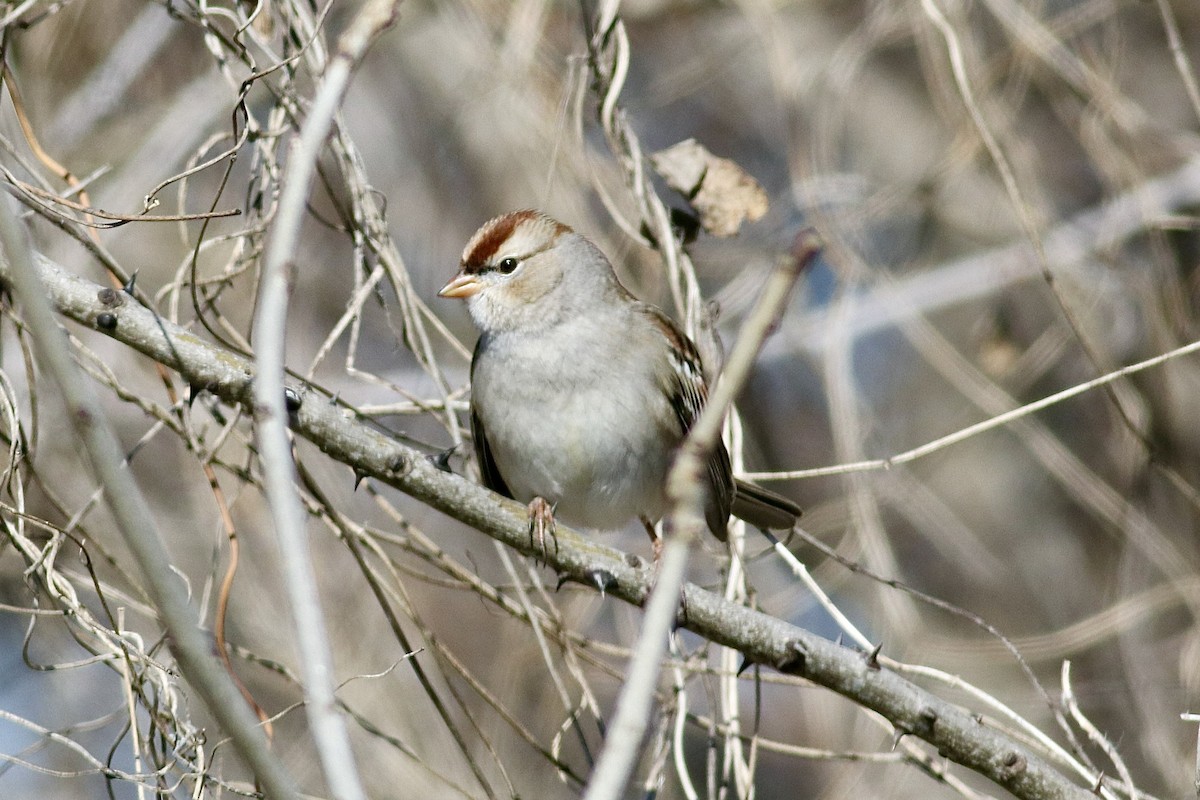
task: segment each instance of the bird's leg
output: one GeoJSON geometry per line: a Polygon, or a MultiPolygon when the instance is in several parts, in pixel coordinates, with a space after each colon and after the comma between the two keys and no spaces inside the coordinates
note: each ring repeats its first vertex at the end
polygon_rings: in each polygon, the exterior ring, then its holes
{"type": "Polygon", "coordinates": [[[532,547],[535,542],[541,553],[543,563],[547,563],[548,552],[546,545],[547,533],[554,542],[556,555],[558,551],[555,520],[553,515],[554,507],[541,496],[534,498],[528,505],[528,510],[530,521],[530,542],[532,547]]]}
{"type": "MultiPolygon", "coordinates": [[[[652,541],[653,561],[652,588],[656,586],[661,566],[664,544],[663,538],[658,532],[655,524],[645,517],[639,517],[652,541]]],[[[687,600],[685,591],[681,586],[679,602],[680,620],[687,622],[687,600]]]]}
{"type": "Polygon", "coordinates": [[[663,552],[664,543],[656,528],[655,524],[645,517],[639,517],[648,534],[652,544],[653,558],[656,576],[663,552]]]}

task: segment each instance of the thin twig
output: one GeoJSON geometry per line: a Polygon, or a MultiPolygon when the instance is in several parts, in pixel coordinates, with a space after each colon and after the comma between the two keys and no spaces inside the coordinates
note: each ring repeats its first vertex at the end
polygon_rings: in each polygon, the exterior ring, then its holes
{"type": "Polygon", "coordinates": [[[1171,360],[1192,354],[1200,351],[1200,339],[1166,352],[1070,387],[1031,403],[987,419],[890,457],[804,470],[747,473],[746,478],[759,481],[787,480],[883,470],[911,462],[990,430],[1003,426],[1096,388],[1133,374],[1153,368],[1171,360]]]}
{"type": "Polygon", "coordinates": [[[122,451],[88,382],[82,378],[71,357],[30,251],[23,230],[18,226],[10,200],[0,202],[0,233],[5,255],[4,274],[21,303],[43,364],[54,377],[95,472],[105,486],[108,503],[129,546],[139,564],[160,618],[170,634],[172,648],[185,675],[196,687],[212,713],[230,735],[240,755],[249,763],[270,797],[283,800],[297,797],[297,790],[280,762],[269,753],[262,733],[234,683],[211,653],[211,642],[198,628],[196,611],[188,603],[186,590],[170,566],[170,559],[155,528],[153,515],[130,472],[123,468],[122,451]]]}
{"type": "MultiPolygon", "coordinates": [[[[1027,747],[1003,732],[979,723],[969,712],[926,691],[884,667],[876,669],[860,651],[838,645],[784,621],[730,602],[693,584],[684,588],[688,612],[682,626],[716,643],[739,650],[749,662],[767,665],[827,687],[884,716],[897,728],[922,738],[949,758],[995,781],[1019,798],[1039,800],[1049,797],[1086,799],[1092,796],[1027,747]]],[[[376,478],[528,555],[541,555],[528,536],[527,508],[438,468],[422,454],[342,412],[311,388],[297,387],[301,405],[294,416],[294,431],[358,473],[376,478]]],[[[254,403],[248,379],[252,372],[252,363],[160,318],[144,308],[129,303],[117,311],[117,326],[106,333],[182,374],[189,384],[206,386],[218,398],[247,407],[254,403]]],[[[544,557],[563,578],[590,587],[598,573],[609,577],[607,595],[641,606],[648,597],[652,575],[638,560],[560,525],[557,531],[558,548],[544,557]]],[[[41,260],[36,268],[51,302],[64,314],[90,327],[104,307],[97,299],[98,286],[41,260]]],[[[0,261],[0,280],[11,280],[12,266],[0,261]]]]}
{"type": "Polygon", "coordinates": [[[588,787],[584,800],[613,800],[623,794],[641,747],[662,660],[667,646],[667,634],[675,617],[690,549],[706,528],[704,509],[706,493],[704,476],[709,457],[719,442],[725,415],[747,378],[763,342],[776,325],[796,280],[817,254],[819,248],[814,234],[807,232],[797,241],[795,256],[786,260],[769,278],[758,303],[745,322],[721,378],[681,446],[667,478],[666,492],[670,508],[664,527],[666,548],[605,746],[588,787]]]}
{"type": "Polygon", "coordinates": [[[288,414],[284,393],[284,360],[290,265],[298,244],[300,227],[318,156],[356,67],[370,45],[394,20],[400,0],[375,0],[364,7],[341,38],[337,55],[328,65],[307,120],[292,151],[282,195],[265,253],[258,306],[255,315],[257,376],[254,382],[255,414],[266,492],[273,517],[304,678],[305,706],[325,777],[333,795],[346,800],[365,800],[345,725],[337,710],[332,659],[304,528],[305,516],[295,491],[296,474],[287,427],[288,414]]]}
{"type": "MultiPolygon", "coordinates": [[[[1071,661],[1064,661],[1061,666],[1062,703],[1078,726],[1087,734],[1089,740],[1100,748],[1114,765],[1123,782],[1128,797],[1135,800],[1139,797],[1131,774],[1113,743],[1083,713],[1078,704],[1071,681],[1070,673],[1071,661]]],[[[1102,776],[1097,782],[1097,794],[1104,798],[1113,798],[1111,791],[1104,786],[1102,776]]]]}

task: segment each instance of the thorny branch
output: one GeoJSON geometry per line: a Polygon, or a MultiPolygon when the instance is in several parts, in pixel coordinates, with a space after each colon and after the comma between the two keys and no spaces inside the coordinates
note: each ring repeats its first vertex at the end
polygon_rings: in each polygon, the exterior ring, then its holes
{"type": "MultiPolygon", "coordinates": [[[[451,507],[522,550],[521,518],[476,488],[428,468],[420,442],[461,444],[468,349],[421,299],[461,233],[504,208],[541,205],[603,237],[609,223],[587,218],[598,197],[626,236],[613,248],[618,266],[666,276],[667,302],[704,348],[702,287],[739,319],[781,239],[816,223],[831,248],[820,278],[838,297],[792,307],[741,404],[769,466],[861,462],[877,470],[850,492],[804,483],[814,534],[844,560],[887,551],[882,584],[864,600],[831,562],[815,565],[809,582],[857,646],[801,661],[764,644],[739,676],[736,651],[675,636],[668,689],[660,686],[646,787],[660,786],[673,763],[681,789],[708,797],[763,795],[774,766],[765,754],[842,762],[837,768],[791,760],[805,774],[889,784],[898,774],[953,796],[981,796],[962,770],[904,732],[930,715],[869,699],[896,672],[985,717],[964,721],[935,704],[931,740],[956,735],[958,721],[1005,763],[987,775],[1041,769],[1111,798],[1134,794],[1155,765],[1164,782],[1180,771],[1171,693],[1144,687],[1195,685],[1188,622],[1200,607],[1188,534],[1200,509],[1194,482],[1196,109],[1191,20],[1165,3],[1033,7],[939,2],[941,37],[928,17],[901,3],[850,4],[835,17],[811,4],[585,4],[587,55],[571,5],[524,1],[412,4],[323,147],[298,250],[290,356],[303,380],[299,425],[349,466],[363,486],[349,503],[350,471],[297,441],[304,520],[314,549],[354,558],[317,576],[336,576],[326,612],[348,627],[333,655],[360,679],[337,687],[337,704],[353,728],[435,793],[571,793],[582,783],[640,615],[579,588],[550,592],[537,569],[492,571],[493,552],[418,503],[395,504],[373,474],[451,507]],[[995,593],[983,614],[1013,603],[1024,631],[1030,607],[1042,607],[1027,640],[1045,659],[1075,658],[1074,726],[1087,734],[1071,752],[1036,727],[1047,702],[1009,689],[991,695],[943,667],[998,662],[994,642],[960,638],[935,613],[911,628],[874,618],[906,602],[884,588],[892,574],[926,587],[917,569],[947,558],[957,600],[995,593]],[[716,256],[697,241],[699,276],[649,171],[643,144],[691,135],[746,157],[770,181],[772,215],[716,256]],[[1121,380],[1151,450],[1125,448],[1087,392],[1072,347],[1081,340],[1024,290],[1051,265],[1101,363],[1136,365],[1096,380],[1121,380]],[[804,396],[808,359],[841,359],[843,393],[804,396]],[[842,751],[771,740],[768,728],[802,720],[794,738],[855,732],[842,751]],[[1122,658],[1136,688],[1098,693],[1093,679],[1122,658]],[[537,628],[540,660],[509,644],[505,622],[537,628]],[[847,672],[850,709],[800,676],[836,685],[830,663],[847,672]],[[856,456],[813,452],[829,428],[865,451],[856,456]],[[919,395],[885,406],[874,393],[897,382],[923,386],[919,395]],[[1006,210],[1044,230],[1044,263],[1006,210]],[[576,142],[564,134],[565,94],[577,97],[576,142]],[[391,675],[372,661],[421,651],[391,675]],[[1140,53],[1137,65],[1111,58],[1114,40],[1140,53]],[[548,768],[514,769],[510,746],[548,768]],[[952,391],[930,390],[920,371],[930,366],[952,391]],[[554,678],[552,709],[528,701],[554,678]],[[846,512],[873,493],[875,517],[846,512]],[[809,410],[834,397],[831,425],[809,410]],[[887,348],[898,330],[917,356],[887,348]],[[966,450],[986,451],[976,467],[960,468],[966,450]],[[1082,437],[1048,419],[1075,416],[1082,437]],[[375,681],[377,693],[360,703],[354,692],[375,681]]],[[[262,571],[262,462],[242,368],[260,341],[249,321],[269,231],[278,216],[288,139],[316,114],[312,101],[333,59],[324,29],[349,19],[339,3],[149,4],[129,20],[79,22],[81,3],[26,0],[0,19],[5,35],[6,83],[23,82],[30,106],[10,95],[32,157],[0,135],[9,189],[27,206],[39,249],[81,275],[77,242],[118,288],[82,284],[72,354],[112,403],[138,419],[124,467],[159,489],[176,526],[171,570],[190,579],[190,600],[219,631],[232,604],[231,629],[217,641],[287,734],[302,722],[307,685],[287,663],[294,637],[272,616],[262,631],[255,612],[283,590],[262,571]],[[164,225],[84,230],[96,207],[170,204],[180,241],[163,249],[164,225]],[[194,407],[168,392],[158,401],[136,365],[137,358],[94,330],[153,352],[193,384],[194,407]],[[166,447],[215,494],[180,498],[178,480],[155,466],[166,447]],[[60,86],[76,88],[49,125],[43,115],[60,86]],[[226,537],[245,524],[239,579],[226,537]],[[241,217],[217,220],[214,209],[240,206],[241,217]]],[[[90,721],[53,731],[5,711],[4,724],[37,739],[21,752],[1,754],[0,778],[134,783],[145,794],[254,793],[188,701],[144,582],[110,533],[104,493],[56,451],[56,394],[20,309],[0,317],[0,619],[27,622],[22,653],[28,669],[93,679],[85,666],[116,670],[120,701],[90,721]],[[106,757],[81,744],[96,726],[116,732],[106,757]],[[46,654],[59,633],[69,655],[46,654]]],[[[806,627],[805,593],[774,586],[773,564],[735,547],[694,569],[720,569],[730,606],[714,605],[713,637],[727,625],[764,625],[763,636],[793,640],[798,629],[735,607],[785,609],[806,627]]],[[[576,580],[640,602],[644,573],[605,547],[562,533],[576,580]]],[[[273,745],[302,782],[319,786],[304,736],[281,735],[273,745]]],[[[838,474],[847,465],[762,475],[838,474]]],[[[740,418],[730,422],[731,452],[740,454],[740,418]]],[[[362,778],[390,781],[394,762],[362,778]]]]}
{"type": "MultiPolygon", "coordinates": [[[[690,583],[684,589],[687,616],[679,621],[683,627],[742,653],[747,660],[806,678],[840,693],[888,718],[900,733],[924,739],[949,758],[975,770],[1022,798],[1087,798],[1091,792],[1071,782],[1052,765],[1001,730],[985,726],[965,711],[928,693],[879,665],[872,655],[842,647],[775,618],[729,602],[690,583]]],[[[300,404],[291,416],[292,429],[359,474],[374,477],[532,557],[537,545],[529,539],[525,507],[439,469],[424,455],[363,424],[313,387],[293,385],[300,404]]],[[[112,336],[181,373],[190,385],[202,386],[226,402],[249,407],[252,402],[252,363],[210,344],[137,306],[125,305],[119,311],[117,325],[108,331],[112,336]]],[[[562,527],[558,529],[559,548],[544,557],[563,578],[590,586],[602,575],[609,595],[640,605],[648,598],[653,575],[646,564],[562,527]]],[[[37,269],[59,311],[84,325],[93,326],[106,307],[96,298],[99,288],[43,261],[37,269]]],[[[3,264],[0,275],[7,280],[11,269],[3,264]]]]}

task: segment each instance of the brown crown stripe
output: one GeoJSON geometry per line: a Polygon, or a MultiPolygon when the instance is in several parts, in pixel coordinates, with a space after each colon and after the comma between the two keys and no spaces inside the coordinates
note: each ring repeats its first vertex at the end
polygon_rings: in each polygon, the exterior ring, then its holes
{"type": "Polygon", "coordinates": [[[478,271],[489,263],[504,242],[509,238],[516,226],[525,221],[535,219],[539,216],[538,212],[531,210],[525,210],[505,214],[486,223],[469,245],[463,259],[463,269],[469,272],[478,271]]]}
{"type": "Polygon", "coordinates": [[[541,220],[548,224],[554,225],[557,233],[564,233],[570,230],[569,227],[546,216],[539,211],[527,209],[506,214],[495,218],[484,225],[468,245],[462,261],[463,272],[478,272],[489,265],[501,247],[518,225],[528,221],[541,220]]]}

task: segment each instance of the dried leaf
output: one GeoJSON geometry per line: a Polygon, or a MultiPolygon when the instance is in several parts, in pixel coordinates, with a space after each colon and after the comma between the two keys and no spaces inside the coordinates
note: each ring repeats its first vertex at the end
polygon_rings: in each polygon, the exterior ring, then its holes
{"type": "Polygon", "coordinates": [[[731,160],[716,156],[692,138],[650,156],[653,166],[672,188],[684,195],[698,215],[704,229],[715,236],[726,237],[735,235],[745,220],[754,221],[760,219],[768,209],[768,197],[760,184],[731,160]]]}

